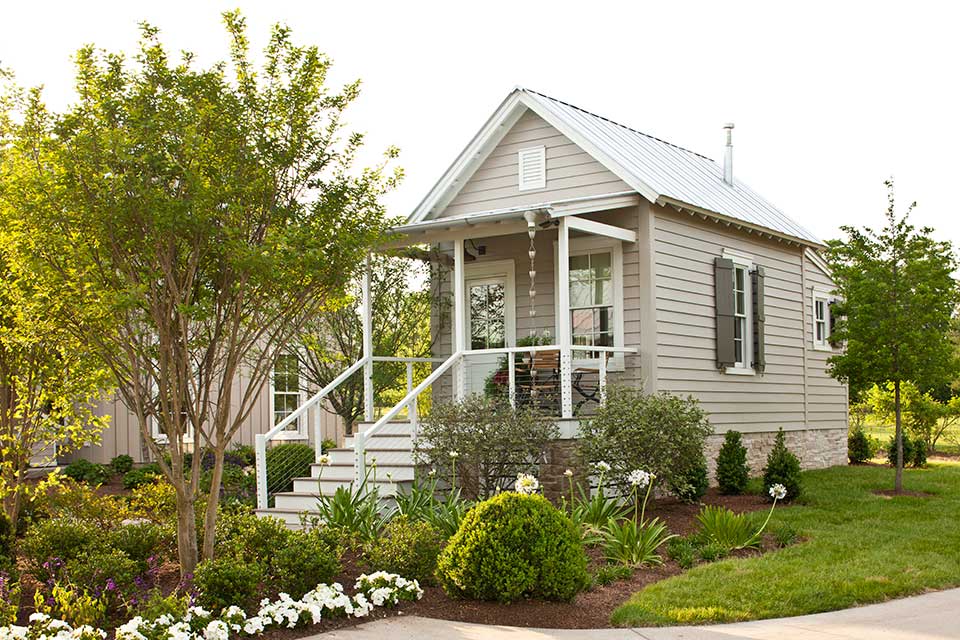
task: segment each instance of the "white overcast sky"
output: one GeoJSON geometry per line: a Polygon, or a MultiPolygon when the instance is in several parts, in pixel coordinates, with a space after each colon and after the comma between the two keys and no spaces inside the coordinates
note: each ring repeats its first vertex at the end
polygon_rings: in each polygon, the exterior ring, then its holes
{"type": "Polygon", "coordinates": [[[287,22],[299,42],[314,43],[335,60],[334,82],[362,78],[365,90],[350,114],[351,127],[367,132],[371,151],[397,144],[407,179],[388,201],[392,215],[408,214],[513,86],[527,86],[717,159],[722,156],[722,123],[734,121],[735,174],[823,239],[837,237],[839,224],[880,225],[885,205],[884,178],[895,177],[900,204],[918,201],[914,222],[935,227],[938,237],[960,243],[960,205],[957,197],[960,139],[960,38],[957,34],[960,11],[946,2],[801,2],[789,7],[784,2],[541,2],[527,1],[439,2],[285,1],[220,3],[211,1],[33,2],[0,2],[0,64],[15,71],[21,84],[43,84],[49,104],[60,109],[72,99],[72,53],[85,42],[113,50],[133,51],[140,19],[159,27],[170,50],[189,49],[205,64],[226,57],[226,43],[219,12],[239,6],[246,16],[254,46],[262,46],[272,22],[287,22]]]}

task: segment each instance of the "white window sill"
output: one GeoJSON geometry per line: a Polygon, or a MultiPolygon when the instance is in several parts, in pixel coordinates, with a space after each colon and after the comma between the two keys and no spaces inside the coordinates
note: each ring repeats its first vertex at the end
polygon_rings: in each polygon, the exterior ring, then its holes
{"type": "Polygon", "coordinates": [[[724,372],[726,374],[748,376],[755,376],[755,371],[753,368],[739,367],[725,367],[724,372]]]}
{"type": "Polygon", "coordinates": [[[813,349],[817,351],[824,351],[828,352],[833,350],[829,344],[821,344],[813,343],[813,349]]]}

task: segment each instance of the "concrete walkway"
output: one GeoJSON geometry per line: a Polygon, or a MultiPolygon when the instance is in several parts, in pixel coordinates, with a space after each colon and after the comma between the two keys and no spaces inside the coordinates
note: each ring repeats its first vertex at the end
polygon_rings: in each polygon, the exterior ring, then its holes
{"type": "Polygon", "coordinates": [[[908,640],[960,639],[960,588],[846,610],[805,616],[713,626],[583,630],[532,629],[506,626],[488,626],[410,616],[393,617],[317,636],[317,640],[397,640],[410,638],[418,640],[570,640],[582,638],[590,640],[735,640],[739,639],[760,640],[908,640]]]}

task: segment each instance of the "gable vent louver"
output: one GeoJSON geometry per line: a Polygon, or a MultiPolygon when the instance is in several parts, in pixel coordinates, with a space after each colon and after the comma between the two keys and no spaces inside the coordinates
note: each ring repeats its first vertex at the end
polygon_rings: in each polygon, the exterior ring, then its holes
{"type": "Polygon", "coordinates": [[[518,150],[518,186],[520,191],[546,188],[545,187],[546,180],[545,175],[546,165],[545,158],[545,147],[541,146],[518,150]]]}

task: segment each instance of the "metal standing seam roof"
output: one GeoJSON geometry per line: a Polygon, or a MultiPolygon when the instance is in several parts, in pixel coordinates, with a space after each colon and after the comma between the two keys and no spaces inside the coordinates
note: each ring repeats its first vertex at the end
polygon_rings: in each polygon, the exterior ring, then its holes
{"type": "MultiPolygon", "coordinates": [[[[648,199],[663,204],[684,204],[809,243],[823,245],[822,241],[735,177],[733,186],[724,182],[722,166],[705,156],[643,133],[565,102],[532,90],[517,87],[504,102],[505,106],[531,108],[576,143],[583,142],[584,148],[648,199]]],[[[421,204],[409,221],[423,220],[432,205],[421,204]]],[[[441,189],[442,179],[424,202],[430,201],[441,189]]],[[[458,170],[456,163],[445,177],[458,170]]],[[[482,140],[476,137],[471,146],[480,144],[482,140]]],[[[460,158],[467,156],[471,150],[469,146],[460,158]]]]}

